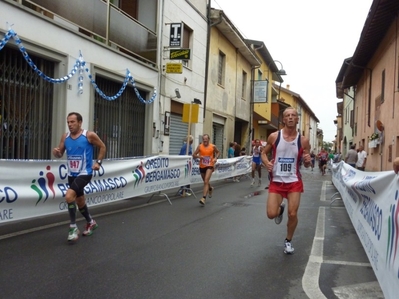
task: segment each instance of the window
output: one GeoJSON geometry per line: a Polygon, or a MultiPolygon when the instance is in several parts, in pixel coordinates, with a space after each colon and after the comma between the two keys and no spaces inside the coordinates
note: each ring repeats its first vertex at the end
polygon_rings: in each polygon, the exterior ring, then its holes
{"type": "MultiPolygon", "coordinates": [[[[191,49],[192,47],[192,42],[193,30],[186,25],[185,23],[183,26],[183,33],[182,48],[187,49],[191,49]]],[[[190,65],[190,59],[186,59],[188,60],[183,60],[183,64],[185,67],[189,67],[190,65]]],[[[191,54],[192,56],[192,53],[191,54]]]]}
{"type": "MultiPolygon", "coordinates": [[[[121,0],[117,1],[113,1],[114,2],[119,2],[119,6],[124,12],[132,17],[132,18],[137,19],[138,19],[138,5],[137,0],[121,0]]],[[[113,3],[116,5],[118,5],[118,3],[113,3]]],[[[111,2],[112,3],[112,0],[111,2]]]]}
{"type": "Polygon", "coordinates": [[[220,51],[219,52],[218,70],[218,84],[223,86],[224,85],[225,75],[225,65],[226,57],[224,53],[220,51]]]}
{"type": "Polygon", "coordinates": [[[242,73],[242,99],[245,99],[246,98],[247,82],[247,74],[244,70],[242,73]]]}

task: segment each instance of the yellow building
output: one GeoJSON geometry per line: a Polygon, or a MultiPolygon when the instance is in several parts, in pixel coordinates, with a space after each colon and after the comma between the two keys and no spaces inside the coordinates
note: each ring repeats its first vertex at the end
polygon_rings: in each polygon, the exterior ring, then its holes
{"type": "MultiPolygon", "coordinates": [[[[299,118],[297,129],[300,134],[309,138],[311,149],[317,152],[319,151],[321,146],[318,140],[318,136],[320,136],[320,131],[318,134],[318,126],[319,120],[303,98],[297,93],[290,90],[290,86],[288,84],[286,88],[274,84],[274,88],[279,90],[280,97],[278,102],[283,103],[287,106],[291,106],[297,110],[299,118]]],[[[280,124],[280,128],[284,125],[281,123],[283,110],[279,113],[280,124]]]]}
{"type": "Polygon", "coordinates": [[[276,66],[276,62],[282,64],[278,61],[273,59],[266,46],[263,42],[254,40],[247,40],[247,44],[253,49],[261,61],[261,65],[253,69],[252,94],[252,105],[251,107],[253,111],[252,128],[252,140],[257,139],[266,140],[268,135],[279,128],[278,112],[288,106],[279,101],[279,90],[273,87],[273,81],[283,82],[281,75],[282,76],[286,74],[281,65],[280,69],[276,66]]]}
{"type": "Polygon", "coordinates": [[[215,144],[221,152],[223,157],[227,157],[227,151],[229,147],[229,142],[235,141],[245,147],[249,146],[251,114],[251,92],[252,70],[260,65],[260,61],[253,50],[246,44],[245,40],[222,10],[211,9],[210,14],[210,20],[211,24],[210,32],[208,69],[206,87],[206,101],[204,104],[205,113],[203,127],[203,132],[211,135],[211,142],[215,144]]]}

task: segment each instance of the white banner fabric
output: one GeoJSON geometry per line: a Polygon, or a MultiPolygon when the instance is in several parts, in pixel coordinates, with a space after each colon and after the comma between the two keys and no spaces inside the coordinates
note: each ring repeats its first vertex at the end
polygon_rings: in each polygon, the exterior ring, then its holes
{"type": "MultiPolygon", "coordinates": [[[[85,195],[88,206],[100,205],[116,201],[167,190],[190,184],[202,182],[199,170],[199,163],[190,156],[177,156],[157,156],[111,160],[104,160],[100,170],[94,173],[92,180],[85,188],[85,195]]],[[[0,223],[37,217],[63,212],[67,213],[67,206],[65,200],[65,195],[68,188],[67,169],[66,161],[55,160],[35,161],[0,160],[0,223]]],[[[244,156],[239,158],[219,159],[211,179],[213,181],[248,173],[251,169],[251,156],[244,156]]]]}
{"type": "MultiPolygon", "coordinates": [[[[399,207],[398,203],[399,193],[399,176],[392,171],[376,172],[366,172],[360,171],[343,162],[332,165],[332,179],[333,183],[338,190],[344,203],[349,216],[362,244],[371,264],[384,294],[385,298],[398,298],[399,290],[399,207]]],[[[355,248],[348,248],[348,250],[358,250],[355,248]]]]}

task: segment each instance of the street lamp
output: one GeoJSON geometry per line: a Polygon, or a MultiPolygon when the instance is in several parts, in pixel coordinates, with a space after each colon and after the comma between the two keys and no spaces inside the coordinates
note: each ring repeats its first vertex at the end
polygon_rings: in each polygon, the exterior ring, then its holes
{"type": "MultiPolygon", "coordinates": [[[[277,60],[274,60],[274,62],[278,62],[281,66],[281,68],[275,73],[280,76],[284,76],[287,75],[286,71],[285,71],[281,62],[277,60]]],[[[278,96],[278,100],[280,100],[280,96],[281,88],[282,80],[280,80],[279,85],[278,96]]]]}
{"type": "Polygon", "coordinates": [[[274,60],[274,62],[278,62],[281,66],[281,68],[275,73],[278,75],[282,76],[287,75],[285,70],[284,70],[283,66],[281,62],[277,60],[274,60]]]}

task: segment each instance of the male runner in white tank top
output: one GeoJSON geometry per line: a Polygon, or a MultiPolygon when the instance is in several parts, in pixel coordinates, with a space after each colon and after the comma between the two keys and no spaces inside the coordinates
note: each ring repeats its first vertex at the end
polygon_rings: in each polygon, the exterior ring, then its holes
{"type": "Polygon", "coordinates": [[[299,118],[297,112],[294,108],[290,107],[283,112],[283,118],[284,128],[269,135],[267,140],[267,144],[261,154],[262,162],[270,173],[269,195],[267,201],[267,218],[274,219],[277,224],[281,223],[284,210],[283,198],[287,198],[288,206],[288,212],[287,233],[284,245],[285,246],[284,253],[291,254],[295,251],[291,243],[298,221],[297,214],[300,202],[301,193],[303,193],[303,184],[299,170],[301,159],[307,169],[311,164],[310,145],[308,138],[299,134],[296,129],[299,118]],[[267,154],[272,150],[272,160],[268,159],[267,154]]]}

